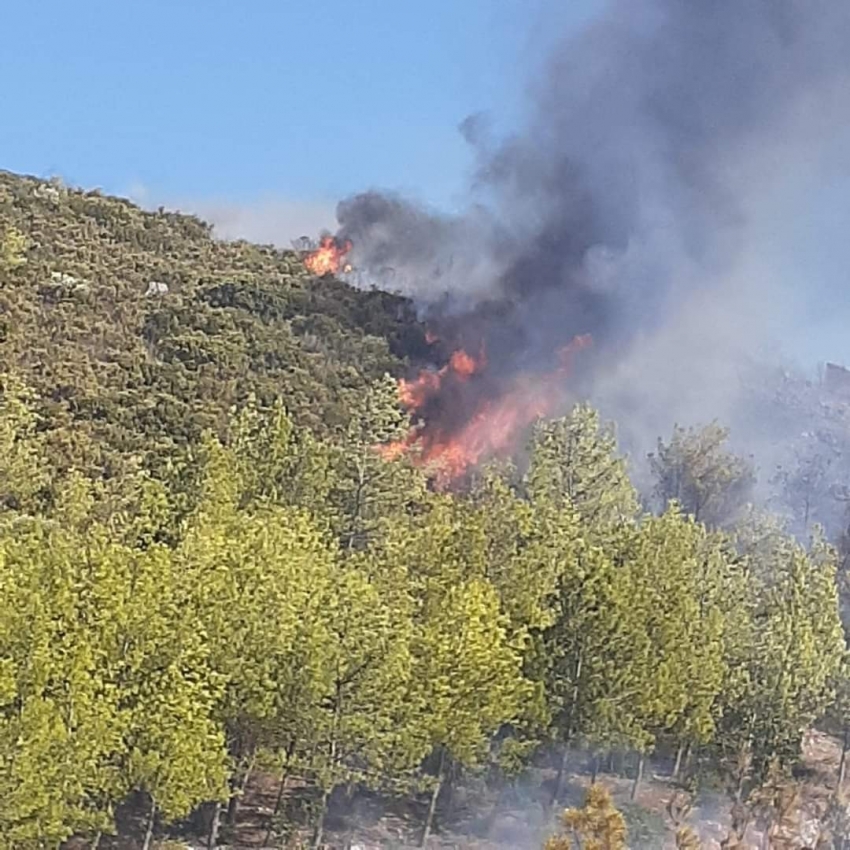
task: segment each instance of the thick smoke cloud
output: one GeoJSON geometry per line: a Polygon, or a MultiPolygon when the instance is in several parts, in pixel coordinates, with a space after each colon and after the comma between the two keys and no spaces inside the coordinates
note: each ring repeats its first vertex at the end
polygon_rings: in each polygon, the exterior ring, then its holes
{"type": "Polygon", "coordinates": [[[480,120],[470,119],[462,128],[478,154],[469,215],[452,219],[399,198],[371,192],[345,200],[337,209],[340,233],[354,241],[353,261],[375,281],[413,295],[425,312],[482,334],[502,369],[509,371],[549,362],[550,354],[577,333],[594,335],[595,366],[582,385],[619,424],[626,443],[639,453],[677,422],[726,419],[749,446],[769,455],[770,447],[758,445],[760,423],[741,376],[790,325],[795,300],[777,281],[775,264],[765,253],[776,188],[821,156],[839,156],[829,146],[850,118],[850,5],[843,0],[617,0],[586,30],[561,42],[531,87],[527,125],[513,138],[492,144],[480,120]]]}

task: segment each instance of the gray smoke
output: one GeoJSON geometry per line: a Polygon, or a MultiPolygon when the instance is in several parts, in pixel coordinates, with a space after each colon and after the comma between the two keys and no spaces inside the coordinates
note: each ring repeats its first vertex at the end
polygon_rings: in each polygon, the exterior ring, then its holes
{"type": "Polygon", "coordinates": [[[371,192],[342,201],[337,212],[341,234],[354,242],[353,261],[377,282],[412,295],[435,321],[452,314],[455,327],[470,319],[503,364],[546,363],[548,354],[579,332],[594,335],[596,363],[587,391],[619,424],[626,444],[639,454],[673,425],[719,419],[729,422],[739,437],[774,462],[756,410],[745,398],[750,365],[776,354],[771,347],[792,329],[799,296],[783,282],[773,250],[772,222],[789,217],[796,193],[806,191],[792,179],[823,159],[850,165],[850,151],[835,144],[850,117],[850,5],[844,0],[614,0],[593,24],[559,44],[531,89],[528,123],[515,137],[492,144],[480,119],[469,119],[461,129],[478,154],[469,216],[449,218],[397,197],[371,192]]]}

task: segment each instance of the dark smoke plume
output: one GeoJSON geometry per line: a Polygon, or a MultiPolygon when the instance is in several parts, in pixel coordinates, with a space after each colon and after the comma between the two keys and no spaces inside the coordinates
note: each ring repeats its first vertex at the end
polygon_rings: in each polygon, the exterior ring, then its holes
{"type": "Polygon", "coordinates": [[[496,367],[507,373],[550,365],[553,351],[577,334],[593,334],[595,366],[586,386],[606,411],[616,416],[634,445],[643,447],[674,422],[722,417],[747,432],[747,415],[739,397],[741,369],[784,330],[794,302],[772,280],[774,269],[759,245],[759,223],[770,219],[772,192],[796,169],[821,156],[850,118],[850,4],[844,0],[616,0],[591,26],[560,43],[533,85],[526,127],[512,138],[491,146],[481,120],[469,119],[461,129],[478,151],[470,214],[451,219],[398,197],[370,192],[342,201],[337,212],[341,235],[354,241],[353,263],[376,282],[412,295],[431,319],[460,338],[481,336],[496,367]]]}

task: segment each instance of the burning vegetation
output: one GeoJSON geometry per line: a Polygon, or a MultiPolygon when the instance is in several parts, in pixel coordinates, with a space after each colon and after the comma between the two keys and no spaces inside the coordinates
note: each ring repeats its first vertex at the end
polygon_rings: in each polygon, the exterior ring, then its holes
{"type": "Polygon", "coordinates": [[[318,248],[307,253],[303,260],[305,266],[310,273],[319,276],[351,271],[351,266],[344,262],[353,245],[350,240],[340,240],[331,235],[326,235],[321,238],[318,248]]]}
{"type": "MultiPolygon", "coordinates": [[[[399,396],[403,405],[414,417],[414,425],[404,440],[383,447],[382,452],[389,458],[408,452],[417,464],[434,469],[437,486],[448,486],[482,460],[514,451],[526,428],[537,419],[551,414],[563,405],[568,391],[567,376],[575,353],[591,345],[591,335],[580,335],[557,351],[555,367],[538,373],[517,372],[506,379],[490,371],[484,343],[476,356],[462,348],[454,349],[442,369],[422,369],[416,377],[399,381],[399,396]]],[[[438,338],[432,331],[425,336],[434,345],[438,338]]]]}
{"type": "MultiPolygon", "coordinates": [[[[566,328],[560,342],[535,351],[524,363],[518,355],[521,347],[504,333],[508,319],[503,309],[497,316],[478,310],[458,316],[433,310],[423,337],[434,364],[398,381],[398,399],[414,420],[411,429],[403,439],[376,447],[386,459],[407,455],[416,465],[428,469],[438,489],[450,486],[483,460],[497,456],[508,456],[517,450],[531,423],[566,409],[568,398],[575,395],[568,380],[575,354],[591,346],[591,333],[571,334],[566,328]]],[[[317,248],[304,256],[304,265],[315,275],[338,274],[352,269],[345,261],[354,247],[352,239],[323,235],[317,248]]]]}

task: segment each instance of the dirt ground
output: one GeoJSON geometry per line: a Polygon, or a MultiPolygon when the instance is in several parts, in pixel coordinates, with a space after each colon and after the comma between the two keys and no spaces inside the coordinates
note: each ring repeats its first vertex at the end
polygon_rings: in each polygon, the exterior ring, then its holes
{"type": "MultiPolygon", "coordinates": [[[[563,801],[554,813],[547,806],[554,780],[554,770],[536,769],[510,792],[498,799],[460,787],[439,815],[429,846],[432,850],[455,848],[482,850],[537,850],[557,828],[557,814],[566,806],[580,804],[591,779],[588,762],[577,758],[574,771],[568,776],[563,801]]],[[[326,850],[404,850],[418,846],[426,804],[425,797],[413,803],[396,802],[375,796],[360,794],[351,799],[340,793],[332,802],[323,843],[326,850]]],[[[630,800],[632,781],[628,776],[601,771],[597,779],[610,788],[615,804],[623,811],[629,826],[629,844],[636,850],[663,850],[675,846],[667,807],[679,788],[670,778],[670,764],[649,764],[635,801],[630,800]]],[[[284,819],[274,817],[280,786],[278,777],[271,774],[257,773],[249,783],[234,826],[223,825],[219,847],[249,850],[279,850],[311,847],[310,832],[305,828],[285,836],[280,831],[284,819]]],[[[798,774],[802,789],[800,833],[809,835],[835,784],[840,753],[839,742],[822,733],[812,732],[805,738],[803,763],[798,774]]],[[[716,793],[703,790],[688,820],[698,831],[705,850],[717,850],[728,829],[730,803],[719,788],[716,793]]],[[[204,850],[209,812],[176,827],[171,839],[162,838],[153,845],[161,850],[204,850]],[[176,836],[196,835],[194,840],[176,836]]],[[[124,827],[138,838],[102,839],[100,850],[141,850],[143,812],[130,806],[119,815],[124,827]]],[[[308,821],[309,813],[304,807],[310,795],[302,780],[288,779],[280,806],[308,821]]],[[[760,833],[752,826],[746,836],[746,847],[756,850],[762,847],[760,833]]],[[[83,850],[89,844],[69,843],[66,850],[83,850]]],[[[805,840],[792,842],[789,847],[805,847],[805,840]]]]}

